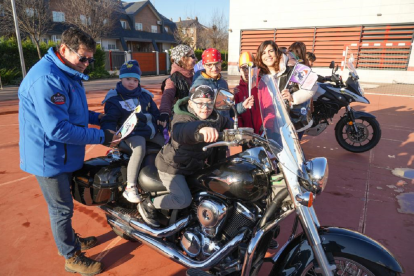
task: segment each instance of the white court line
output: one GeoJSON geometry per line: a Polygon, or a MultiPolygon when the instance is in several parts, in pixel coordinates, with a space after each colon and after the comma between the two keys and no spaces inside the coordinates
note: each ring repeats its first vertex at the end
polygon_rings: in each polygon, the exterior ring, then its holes
{"type": "Polygon", "coordinates": [[[10,181],[3,183],[0,184],[0,187],[3,186],[17,182],[23,180],[33,177],[35,176],[33,175],[29,175],[31,176],[28,176],[18,179],[10,181]]]}
{"type": "Polygon", "coordinates": [[[100,261],[109,253],[112,248],[116,246],[116,245],[122,238],[118,236],[97,256],[96,261],[100,261]]]}

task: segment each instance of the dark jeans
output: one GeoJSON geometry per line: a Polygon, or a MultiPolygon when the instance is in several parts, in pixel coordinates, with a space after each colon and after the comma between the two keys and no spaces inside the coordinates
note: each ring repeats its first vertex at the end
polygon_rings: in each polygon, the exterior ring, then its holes
{"type": "Polygon", "coordinates": [[[53,177],[48,177],[36,176],[37,180],[39,183],[44,197],[47,203],[51,225],[52,232],[59,252],[67,259],[73,256],[75,252],[81,249],[80,245],[76,238],[73,230],[71,221],[73,214],[73,209],[74,207],[73,200],[70,188],[71,184],[72,173],[63,173],[53,177]]]}

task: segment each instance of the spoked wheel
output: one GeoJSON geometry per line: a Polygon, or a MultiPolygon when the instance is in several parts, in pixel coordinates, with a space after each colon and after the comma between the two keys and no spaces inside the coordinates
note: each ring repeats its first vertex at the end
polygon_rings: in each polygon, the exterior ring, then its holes
{"type": "MultiPolygon", "coordinates": [[[[397,276],[400,274],[391,271],[374,263],[368,262],[355,256],[350,255],[346,257],[340,256],[334,256],[335,263],[336,267],[335,276],[392,276],[390,275],[397,276]]],[[[316,272],[313,262],[305,268],[301,276],[318,276],[323,275],[316,272]]]]}
{"type": "Polygon", "coordinates": [[[374,118],[369,117],[361,118],[355,120],[355,125],[353,125],[349,118],[345,116],[338,122],[335,128],[335,134],[337,141],[340,145],[340,146],[349,151],[357,153],[361,153],[369,150],[376,146],[380,140],[381,136],[381,130],[378,121],[374,118]],[[354,130],[356,126],[357,131],[354,130]]]}

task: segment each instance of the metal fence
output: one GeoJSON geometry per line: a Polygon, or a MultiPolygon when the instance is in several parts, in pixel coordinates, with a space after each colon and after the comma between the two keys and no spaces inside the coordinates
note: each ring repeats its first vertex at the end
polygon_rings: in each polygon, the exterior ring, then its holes
{"type": "Polygon", "coordinates": [[[125,52],[121,51],[106,51],[105,54],[105,69],[108,71],[112,71],[120,69],[120,68],[125,62],[126,61],[125,56],[125,52]]]}

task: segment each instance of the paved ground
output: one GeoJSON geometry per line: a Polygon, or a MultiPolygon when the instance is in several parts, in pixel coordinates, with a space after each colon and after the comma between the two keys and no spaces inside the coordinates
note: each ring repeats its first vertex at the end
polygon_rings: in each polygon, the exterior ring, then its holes
{"type": "MultiPolygon", "coordinates": [[[[414,275],[414,265],[412,261],[414,225],[414,181],[394,175],[391,171],[397,168],[414,168],[414,97],[403,97],[369,94],[370,105],[354,104],[355,109],[372,113],[377,117],[382,129],[382,139],[376,148],[363,154],[352,154],[340,148],[335,140],[332,125],[318,137],[304,137],[302,144],[307,158],[322,156],[329,158],[330,176],[325,192],[315,200],[316,211],[322,224],[346,227],[366,234],[379,241],[391,251],[406,269],[406,275],[414,275]]],[[[33,176],[20,171],[18,161],[18,101],[12,92],[3,90],[0,94],[0,125],[3,135],[0,144],[0,227],[2,235],[0,235],[0,259],[1,275],[70,275],[64,271],[64,259],[57,255],[50,228],[46,205],[38,185],[33,176]]],[[[87,254],[103,262],[106,270],[102,275],[110,276],[143,275],[185,275],[185,268],[163,257],[151,249],[138,243],[126,242],[115,235],[106,223],[104,213],[97,208],[87,207],[75,203],[74,228],[84,236],[96,235],[100,243],[96,248],[88,250],[87,254]]],[[[116,80],[103,81],[87,83],[89,105],[91,110],[102,111],[100,103],[107,89],[113,87],[116,80]],[[97,92],[97,88],[105,90],[97,92]]],[[[143,79],[144,86],[156,94],[156,101],[160,99],[159,89],[163,76],[143,79]]],[[[99,145],[87,146],[87,158],[105,154],[106,148],[99,145]]],[[[282,244],[290,228],[289,219],[282,224],[282,244]]],[[[259,275],[267,275],[270,266],[265,266],[259,275]]],[[[333,123],[340,117],[336,116],[333,123]]]]}

